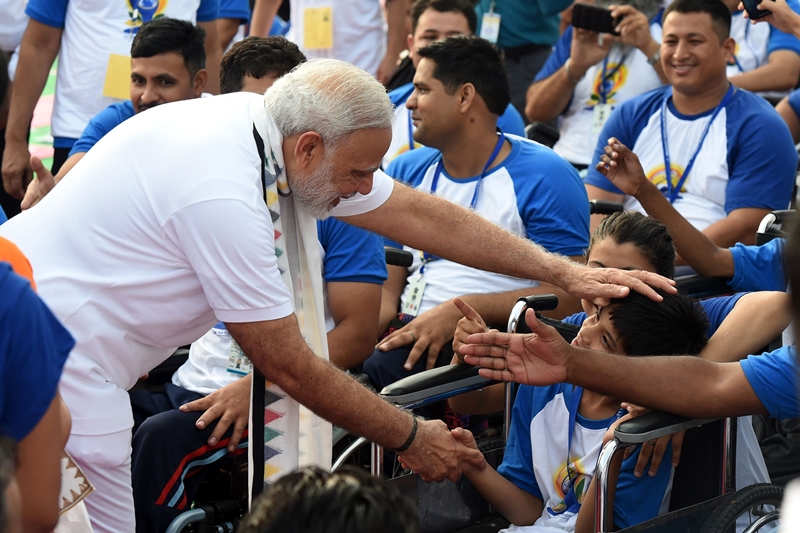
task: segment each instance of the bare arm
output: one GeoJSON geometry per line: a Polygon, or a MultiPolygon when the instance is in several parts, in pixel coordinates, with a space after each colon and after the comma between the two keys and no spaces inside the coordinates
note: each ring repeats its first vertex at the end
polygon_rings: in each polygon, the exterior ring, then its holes
{"type": "Polygon", "coordinates": [[[736,75],[729,78],[730,82],[740,88],[755,92],[766,91],[787,91],[794,88],[800,76],[800,55],[793,51],[787,50],[778,50],[771,53],[768,57],[768,62],[760,67],[753,70],[736,75]]]}
{"type": "Polygon", "coordinates": [[[208,78],[204,89],[211,94],[219,94],[220,90],[220,66],[222,55],[222,51],[219,38],[217,31],[217,20],[205,22],[198,22],[198,26],[205,30],[206,70],[208,74],[208,78]]]}
{"type": "Polygon", "coordinates": [[[62,178],[85,156],[86,152],[80,152],[74,154],[67,159],[61,167],[56,175],[53,177],[49,170],[44,166],[39,158],[35,156],[31,156],[31,167],[36,177],[27,187],[25,195],[21,203],[21,207],[24,211],[34,206],[55,187],[62,178]]]}
{"type": "Polygon", "coordinates": [[[372,283],[340,282],[332,282],[327,284],[328,305],[336,327],[327,334],[328,341],[330,361],[341,368],[348,369],[360,364],[372,354],[378,326],[378,315],[381,303],[381,285],[372,283]]]}
{"type": "Polygon", "coordinates": [[[370,212],[355,216],[343,217],[347,222],[386,236],[396,241],[472,267],[522,278],[539,280],[551,283],[578,297],[601,300],[627,295],[629,287],[657,300],[658,296],[643,280],[665,290],[674,291],[671,281],[654,274],[641,272],[625,272],[612,269],[590,269],[549,252],[532,242],[515,235],[472,212],[443,199],[414,190],[396,182],[392,195],[385,203],[370,212]],[[479,250],[463,243],[480,243],[479,250]],[[397,224],[396,220],[404,220],[404,224],[397,224]]]}
{"type": "Polygon", "coordinates": [[[4,153],[2,170],[4,187],[7,193],[21,200],[31,178],[30,155],[28,148],[27,131],[33,116],[33,111],[45,85],[51,67],[60,47],[62,29],[48,26],[31,19],[23,36],[19,54],[19,64],[13,86],[6,133],[6,145],[4,153]]]}
{"type": "Polygon", "coordinates": [[[238,30],[241,20],[234,18],[220,18],[216,20],[216,28],[218,37],[220,44],[220,49],[223,54],[232,40],[238,30]]]}
{"type": "Polygon", "coordinates": [[[781,334],[791,321],[790,296],[784,292],[771,292],[766,291],[747,294],[740,299],[711,338],[699,357],[716,362],[731,362],[740,360],[762,349],[781,334]]]}
{"type": "Polygon", "coordinates": [[[750,245],[755,244],[755,235],[759,224],[764,217],[772,211],[770,209],[752,208],[740,208],[732,211],[724,218],[707,227],[703,232],[715,245],[721,248],[728,248],[733,246],[738,242],[750,245]]]}
{"type": "Polygon", "coordinates": [[[776,109],[787,124],[792,135],[793,142],[798,143],[800,140],[800,119],[788,103],[788,96],[780,101],[776,107],[776,109]]]}
{"type": "Polygon", "coordinates": [[[381,303],[378,330],[378,336],[386,332],[392,319],[397,317],[402,294],[406,285],[408,274],[408,268],[392,265],[387,265],[388,274],[388,278],[384,283],[382,288],[381,303]]]}
{"type": "Polygon", "coordinates": [[[61,453],[64,448],[69,431],[64,431],[63,405],[60,396],[56,395],[47,411],[31,432],[18,445],[19,465],[16,475],[22,497],[23,531],[34,533],[51,533],[58,521],[59,497],[61,482],[61,453]]]}
{"type": "Polygon", "coordinates": [[[386,54],[378,68],[376,76],[381,83],[386,84],[396,68],[400,53],[407,48],[406,37],[406,19],[408,8],[408,4],[406,0],[387,0],[385,6],[388,29],[386,54]]]}
{"type": "Polygon", "coordinates": [[[264,37],[268,36],[275,17],[283,0],[256,0],[253,11],[250,30],[252,35],[264,37]]]}
{"type": "MultiPolygon", "coordinates": [[[[277,384],[288,394],[320,416],[352,432],[389,448],[398,448],[409,436],[413,427],[411,416],[379,398],[336,367],[313,354],[302,338],[295,315],[281,319],[248,323],[226,323],[228,329],[258,370],[269,380],[277,384]]],[[[466,450],[466,457],[458,451],[463,447],[452,438],[441,421],[421,421],[414,441],[410,448],[399,455],[405,464],[420,474],[426,480],[448,478],[455,481],[461,474],[461,461],[467,457],[476,462],[483,460],[479,452],[466,450]]]]}

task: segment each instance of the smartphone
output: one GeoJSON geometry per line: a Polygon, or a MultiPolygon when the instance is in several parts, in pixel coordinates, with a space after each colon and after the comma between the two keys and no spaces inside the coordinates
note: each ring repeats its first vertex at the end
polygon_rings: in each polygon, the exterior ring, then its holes
{"type": "Polygon", "coordinates": [[[763,10],[756,8],[763,0],[742,0],[743,4],[748,15],[751,20],[756,20],[771,14],[771,12],[767,10],[763,10]]]}
{"type": "Polygon", "coordinates": [[[600,33],[606,33],[616,35],[620,35],[614,30],[622,18],[616,19],[612,17],[610,10],[592,5],[578,3],[573,5],[572,20],[573,27],[600,33]]]}

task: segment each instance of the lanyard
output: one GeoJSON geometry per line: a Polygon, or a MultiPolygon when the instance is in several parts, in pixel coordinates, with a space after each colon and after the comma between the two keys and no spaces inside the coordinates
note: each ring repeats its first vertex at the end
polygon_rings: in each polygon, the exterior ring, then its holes
{"type": "MultiPolygon", "coordinates": [[[[573,388],[572,395],[568,405],[568,411],[569,415],[567,460],[566,464],[568,489],[565,493],[564,502],[567,510],[579,507],[574,488],[573,478],[576,473],[571,470],[570,463],[571,445],[573,439],[579,405],[582,397],[583,389],[577,386],[573,388]]],[[[613,422],[625,415],[627,411],[621,408],[616,414],[613,422]]]]}
{"type": "MultiPolygon", "coordinates": [[[[505,141],[505,135],[501,129],[497,127],[498,140],[494,148],[477,181],[469,209],[474,210],[477,204],[481,182],[489,169],[499,154],[505,141]]],[[[433,178],[431,188],[431,194],[435,194],[438,184],[439,178],[443,169],[443,160],[440,156],[433,178]]],[[[440,258],[427,252],[421,252],[422,266],[420,270],[421,275],[424,271],[425,265],[440,258]]]]}
{"type": "Polygon", "coordinates": [[[407,124],[408,137],[409,147],[409,151],[415,149],[415,143],[413,137],[413,126],[410,109],[407,113],[407,119],[408,117],[407,124]]]}
{"type": "MultiPolygon", "coordinates": [[[[748,22],[745,27],[744,43],[745,43],[752,54],[754,60],[756,64],[754,68],[755,70],[761,66],[761,62],[759,58],[759,55],[753,47],[749,39],[749,31],[750,25],[748,22]]],[[[734,62],[740,73],[744,73],[745,71],[737,56],[734,54],[734,62]]]]}
{"type": "Polygon", "coordinates": [[[667,104],[672,93],[668,93],[663,100],[661,112],[661,137],[667,185],[666,195],[670,203],[674,203],[678,196],[680,191],[685,183],[714,121],[718,114],[731,98],[735,91],[734,85],[730,84],[725,96],[712,113],[711,117],[704,130],[698,145],[677,185],[673,188],[667,129],[667,104]]]}
{"type": "Polygon", "coordinates": [[[606,83],[613,78],[613,77],[624,64],[631,52],[628,52],[622,56],[620,60],[610,73],[607,73],[608,60],[608,56],[604,57],[601,79],[598,89],[598,93],[601,104],[606,104],[608,94],[606,90],[606,83]]]}

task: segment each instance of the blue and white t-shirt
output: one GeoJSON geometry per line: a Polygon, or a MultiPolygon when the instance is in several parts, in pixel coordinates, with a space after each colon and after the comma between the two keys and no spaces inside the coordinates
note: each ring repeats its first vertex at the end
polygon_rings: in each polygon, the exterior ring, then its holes
{"type": "Polygon", "coordinates": [[[771,417],[778,419],[793,418],[800,416],[800,397],[798,393],[798,376],[799,368],[794,346],[790,346],[760,355],[752,355],[739,362],[749,383],[771,417]]]}
{"type": "MultiPolygon", "coordinates": [[[[560,138],[553,148],[560,155],[574,164],[588,165],[598,141],[599,132],[592,130],[594,105],[606,103],[614,107],[629,99],[659,87],[663,84],[653,66],[649,65],[647,56],[637,48],[617,46],[612,46],[607,58],[589,69],[586,74],[575,87],[572,97],[566,109],[561,116],[559,126],[560,138]]],[[[557,43],[552,53],[534,80],[538,81],[548,78],[561,68],[570,56],[573,27],[569,26],[557,43]]],[[[651,35],[656,41],[661,42],[662,32],[660,13],[650,24],[651,35]]]]}
{"type": "MultiPolygon", "coordinates": [[[[520,488],[545,502],[542,516],[531,526],[510,528],[515,532],[529,531],[539,533],[573,531],[579,510],[594,473],[604,434],[617,417],[613,416],[603,420],[589,420],[577,413],[571,446],[569,442],[569,406],[572,400],[573,386],[563,383],[545,387],[519,386],[512,413],[511,427],[503,461],[498,472],[520,488]],[[565,495],[570,485],[570,474],[577,501],[569,506],[565,500],[565,495]]],[[[663,461],[655,476],[636,478],[633,473],[639,452],[638,448],[632,456],[623,461],[616,492],[614,508],[614,523],[622,529],[655,517],[667,509],[671,488],[672,468],[668,461],[663,461]]],[[[672,451],[669,447],[664,456],[669,457],[672,451]]]]}
{"type": "Polygon", "coordinates": [[[761,246],[748,246],[738,243],[730,249],[734,263],[734,276],[727,282],[733,289],[739,291],[786,291],[788,281],[785,274],[784,259],[785,239],[776,238],[761,246]]]}
{"type": "MultiPolygon", "coordinates": [[[[443,168],[434,194],[464,207],[470,207],[476,188],[480,182],[479,195],[474,210],[477,214],[505,228],[516,235],[530,239],[551,252],[569,256],[581,256],[589,243],[587,196],[574,167],[547,148],[531,141],[513,136],[506,136],[513,149],[503,162],[494,168],[481,180],[478,176],[462,179],[453,179],[443,168]]],[[[467,294],[508,291],[535,286],[536,282],[475,269],[443,259],[426,262],[422,275],[426,284],[419,310],[420,314],[456,296],[467,294]]],[[[430,192],[437,167],[442,157],[439,151],[423,146],[399,157],[390,164],[386,174],[420,191],[430,192]]],[[[409,280],[419,276],[423,265],[422,252],[405,247],[414,254],[414,262],[409,269],[409,280]]],[[[411,296],[412,286],[408,283],[400,301],[404,305],[411,296]]],[[[396,243],[386,241],[387,245],[400,246],[396,243]]]]}
{"type": "Polygon", "coordinates": [[[83,153],[87,152],[102,138],[109,132],[121,123],[135,115],[135,111],[130,100],[126,100],[109,106],[91,119],[79,138],[72,147],[69,153],[69,156],[79,153],[83,153]]]}
{"type": "MultiPolygon", "coordinates": [[[[331,217],[317,224],[322,260],[325,297],[324,311],[327,331],[331,331],[335,326],[327,301],[327,283],[336,282],[351,282],[381,284],[388,278],[382,239],[378,235],[331,217]]],[[[191,345],[189,359],[173,374],[172,381],[175,385],[202,394],[208,394],[224,386],[237,380],[240,376],[227,370],[228,358],[232,343],[232,338],[224,323],[220,322],[197,341],[191,345]]]]}
{"type": "MultiPolygon", "coordinates": [[[[393,127],[391,144],[382,162],[382,166],[385,170],[394,158],[413,149],[423,147],[420,143],[413,141],[413,132],[417,129],[412,124],[410,110],[404,105],[414,90],[413,83],[408,83],[389,92],[388,96],[394,106],[395,120],[393,127]]],[[[497,126],[502,129],[505,133],[525,137],[524,124],[522,117],[513,105],[509,104],[505,112],[498,119],[497,126]]]]}
{"type": "Polygon", "coordinates": [[[137,10],[131,7],[132,1],[116,0],[29,0],[25,13],[32,19],[49,26],[63,29],[60,52],[52,124],[55,148],[70,148],[92,118],[111,104],[128,98],[130,78],[130,49],[133,38],[142,24],[158,17],[164,16],[192,22],[210,22],[217,18],[220,0],[160,0],[137,4],[137,10]]]}
{"type": "MultiPolygon", "coordinates": [[[[783,120],[764,99],[742,89],[736,89],[714,120],[696,158],[692,169],[673,205],[693,226],[702,231],[712,224],[726,217],[731,211],[742,208],[784,209],[789,205],[797,164],[797,155],[788,128],[783,120]]],[[[714,110],[690,116],[679,113],[671,102],[672,87],[667,85],[623,103],[612,114],[602,131],[585,183],[613,193],[624,194],[594,167],[599,162],[608,138],[615,137],[636,153],[648,179],[665,192],[667,188],[664,152],[661,131],[662,103],[668,97],[666,120],[673,186],[677,187],[687,165],[696,151],[714,110]]],[[[625,201],[625,209],[645,212],[637,200],[629,196],[625,201]]]]}
{"type": "MultiPolygon", "coordinates": [[[[728,66],[727,73],[728,77],[754,70],[768,63],[769,55],[773,52],[780,50],[792,51],[800,55],[800,39],[792,35],[785,33],[769,24],[752,24],[750,20],[744,18],[744,12],[736,10],[732,15],[731,36],[736,42],[735,54],[733,63],[728,66]]],[[[800,4],[795,0],[786,0],[790,7],[800,15],[800,4]]]]}

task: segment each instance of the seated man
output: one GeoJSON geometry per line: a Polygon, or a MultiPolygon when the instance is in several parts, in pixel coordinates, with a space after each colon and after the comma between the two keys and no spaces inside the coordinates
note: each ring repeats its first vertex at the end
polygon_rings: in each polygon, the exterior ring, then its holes
{"type": "MultiPolygon", "coordinates": [[[[415,0],[411,10],[411,33],[408,37],[409,56],[415,70],[420,62],[419,49],[437,40],[454,35],[471,35],[475,33],[477,23],[473,3],[468,0],[415,0]]],[[[408,83],[389,92],[389,96],[395,107],[395,120],[392,141],[382,164],[384,169],[388,167],[392,160],[401,154],[422,146],[413,136],[416,126],[413,122],[409,109],[404,105],[411,95],[414,89],[413,83],[408,83]]],[[[509,103],[498,119],[497,126],[507,133],[524,136],[524,123],[518,111],[509,103]]]]}
{"type": "Polygon", "coordinates": [[[661,86],[666,79],[660,58],[661,22],[661,0],[653,0],[617,2],[604,0],[597,5],[617,4],[612,13],[614,17],[625,17],[619,26],[620,38],[604,34],[602,44],[597,33],[569,26],[557,43],[554,50],[528,90],[525,110],[529,121],[549,122],[559,117],[559,140],[552,148],[580,170],[588,167],[601,129],[614,107],[631,98],[661,86]]]}
{"type": "MultiPolygon", "coordinates": [[[[627,412],[619,406],[628,397],[607,395],[567,384],[559,384],[548,387],[519,386],[514,405],[510,431],[503,461],[497,471],[488,466],[464,468],[465,474],[486,499],[516,526],[535,526],[535,531],[558,531],[586,533],[593,531],[594,517],[595,468],[606,431],[627,412]]],[[[640,355],[698,354],[706,344],[708,322],[702,309],[686,296],[665,294],[663,302],[657,303],[637,295],[614,301],[584,321],[572,346],[626,356],[640,355]]],[[[622,463],[614,503],[614,524],[622,529],[652,518],[664,511],[671,489],[671,466],[663,463],[654,476],[634,478],[634,470],[641,447],[622,463]]],[[[466,444],[477,447],[473,437],[466,429],[456,429],[453,434],[466,444]]]]}
{"type": "MultiPolygon", "coordinates": [[[[580,260],[588,241],[588,211],[585,194],[575,169],[547,148],[527,140],[497,134],[496,127],[499,114],[509,105],[509,91],[503,63],[497,50],[485,40],[472,36],[448,37],[416,51],[421,59],[414,80],[415,89],[406,103],[417,129],[413,138],[426,145],[394,160],[386,172],[397,180],[474,210],[479,214],[517,234],[536,242],[548,250],[580,260]]],[[[463,293],[524,290],[525,294],[554,292],[551,287],[542,288],[528,280],[495,275],[441,259],[421,250],[413,250],[416,256],[410,272],[400,267],[392,267],[383,292],[380,327],[384,331],[401,310],[400,321],[404,323],[463,293]]],[[[364,370],[377,390],[409,374],[449,362],[449,356],[438,353],[447,341],[435,345],[404,346],[385,352],[377,351],[364,363],[364,370]],[[428,358],[419,357],[429,347],[428,358]]],[[[561,292],[565,307],[577,304],[577,300],[561,292]]],[[[404,332],[403,344],[416,342],[415,334],[404,332]]]]}
{"type": "MultiPolygon", "coordinates": [[[[738,8],[740,0],[722,0],[732,13],[731,30],[730,34],[737,44],[732,63],[728,64],[727,74],[729,79],[736,87],[755,92],[765,92],[784,94],[796,86],[800,77],[800,39],[767,24],[752,25],[738,8]]],[[[795,0],[787,0],[793,11],[800,13],[800,4],[795,0]]]]}
{"type": "Polygon", "coordinates": [[[681,214],[720,247],[729,247],[737,242],[752,243],[758,223],[770,210],[787,208],[790,200],[797,162],[797,155],[785,124],[764,99],[729,84],[725,73],[726,63],[733,58],[735,43],[729,36],[730,11],[717,0],[676,0],[665,10],[662,61],[672,86],[650,92],[623,103],[612,115],[602,131],[585,184],[590,198],[625,202],[626,208],[641,210],[641,206],[609,182],[594,166],[600,161],[607,139],[614,137],[637,153],[648,178],[658,187],[681,214]]]}
{"type": "Polygon", "coordinates": [[[136,114],[161,104],[199,97],[203,92],[208,76],[205,68],[206,56],[204,45],[204,30],[185,21],[163,17],[144,24],[134,38],[131,45],[131,71],[130,100],[110,105],[91,120],[69,152],[69,156],[55,176],[51,176],[36,157],[31,160],[38,178],[31,182],[22,203],[22,209],[28,209],[42,199],[85,155],[99,140],[115,127],[136,114]]]}

